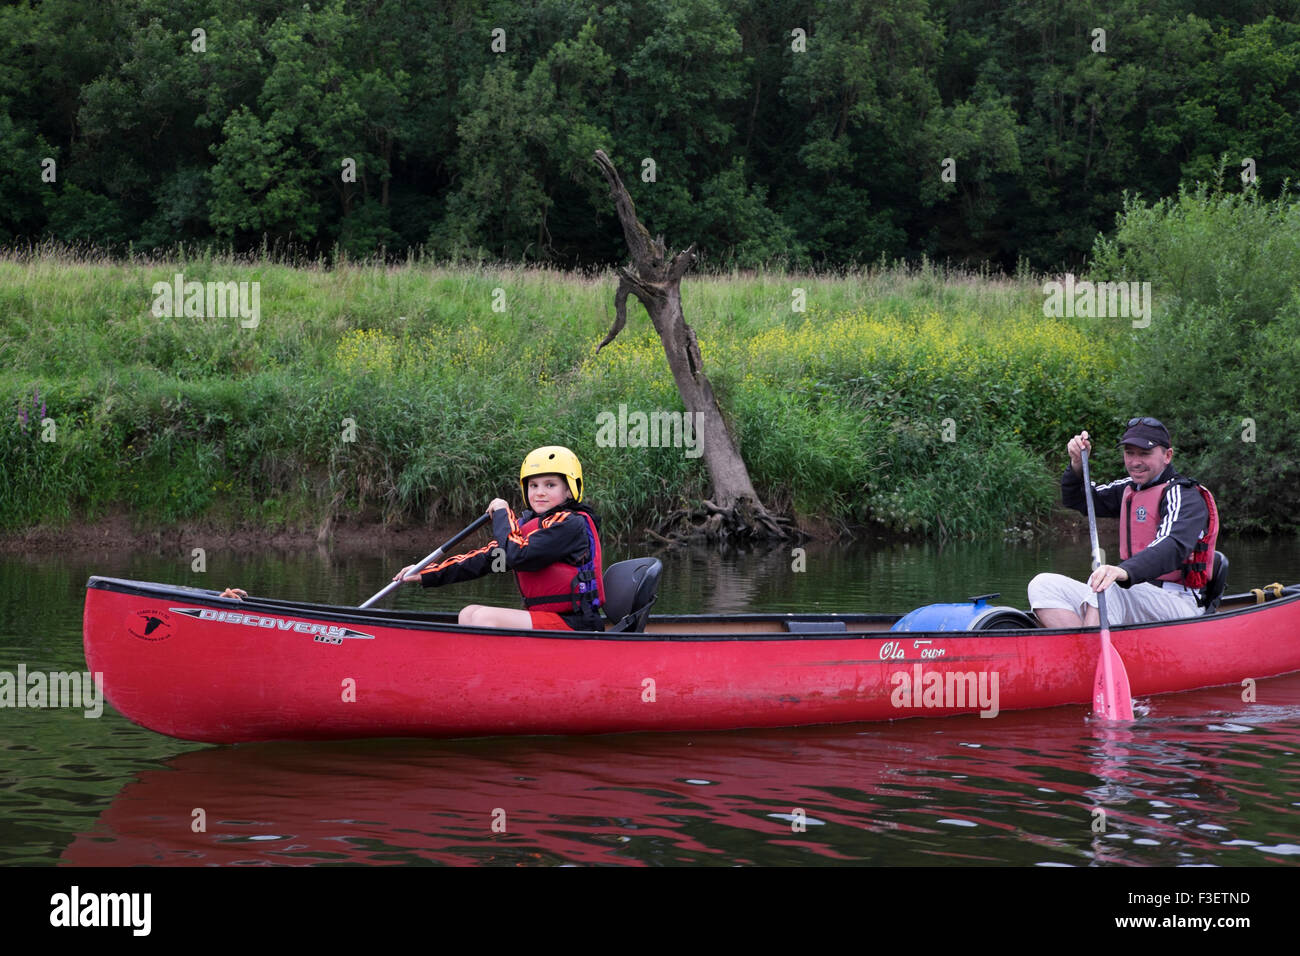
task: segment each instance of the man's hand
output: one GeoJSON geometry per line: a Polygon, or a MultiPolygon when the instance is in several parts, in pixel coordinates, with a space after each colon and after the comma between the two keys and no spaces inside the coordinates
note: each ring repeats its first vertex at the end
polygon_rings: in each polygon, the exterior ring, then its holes
{"type": "Polygon", "coordinates": [[[410,583],[421,581],[421,575],[411,573],[417,565],[408,565],[395,575],[392,580],[410,583]]]}
{"type": "Polygon", "coordinates": [[[219,596],[223,598],[232,598],[238,600],[242,600],[248,596],[247,592],[242,589],[236,588],[226,588],[219,596]]]}
{"type": "Polygon", "coordinates": [[[1121,567],[1112,565],[1101,565],[1095,569],[1087,582],[1094,592],[1100,592],[1105,590],[1117,581],[1122,582],[1129,580],[1129,573],[1121,567]]]}
{"type": "Polygon", "coordinates": [[[1085,430],[1072,438],[1067,445],[1067,452],[1069,456],[1071,467],[1077,474],[1082,475],[1082,452],[1086,449],[1091,456],[1091,445],[1089,433],[1085,430]]]}

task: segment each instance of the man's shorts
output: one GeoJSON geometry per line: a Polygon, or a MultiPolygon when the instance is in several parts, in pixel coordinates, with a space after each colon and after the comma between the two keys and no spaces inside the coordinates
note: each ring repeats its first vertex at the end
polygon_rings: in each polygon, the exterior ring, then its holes
{"type": "MultiPolygon", "coordinates": [[[[1173,589],[1150,583],[1143,583],[1127,588],[1114,585],[1106,589],[1109,626],[1155,622],[1201,615],[1202,609],[1196,602],[1195,592],[1185,588],[1173,589]]],[[[1028,598],[1031,609],[1054,608],[1072,611],[1082,617],[1084,604],[1097,608],[1097,596],[1087,584],[1059,574],[1045,573],[1035,577],[1028,586],[1028,598]]]]}

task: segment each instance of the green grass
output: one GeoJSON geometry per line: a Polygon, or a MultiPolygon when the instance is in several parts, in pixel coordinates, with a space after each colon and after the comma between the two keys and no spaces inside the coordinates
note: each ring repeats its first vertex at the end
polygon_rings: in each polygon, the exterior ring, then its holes
{"type": "MultiPolygon", "coordinates": [[[[90,519],[124,509],[144,522],[207,521],[281,528],[316,527],[328,513],[389,522],[466,518],[499,494],[516,503],[518,462],[532,446],[556,443],[572,446],[584,463],[590,498],[615,532],[626,533],[709,490],[704,462],[675,449],[597,447],[597,416],[624,403],[635,411],[682,410],[661,346],[640,303],[630,302],[628,327],[598,357],[593,351],[613,320],[614,274],[578,275],[516,267],[344,264],[335,268],[207,257],[173,262],[101,261],[46,250],[0,258],[0,398],[12,411],[0,438],[0,528],[90,519]],[[190,281],[260,281],[261,319],[257,329],[242,329],[237,319],[154,317],[152,285],[180,272],[190,281]],[[38,391],[57,427],[53,443],[19,426],[18,415],[38,391]]],[[[988,535],[1043,518],[1051,508],[1063,445],[1077,427],[1121,418],[1102,398],[1115,365],[1105,327],[1042,317],[1041,280],[947,273],[925,266],[829,275],[738,274],[689,275],[682,289],[685,314],[697,332],[706,366],[760,493],[768,503],[810,519],[934,535],[988,535]],[[800,288],[807,311],[791,309],[800,288]]]]}

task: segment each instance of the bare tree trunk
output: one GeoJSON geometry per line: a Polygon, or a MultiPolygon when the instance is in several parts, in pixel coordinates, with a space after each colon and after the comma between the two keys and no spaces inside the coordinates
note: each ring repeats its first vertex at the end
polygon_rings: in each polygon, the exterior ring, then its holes
{"type": "Polygon", "coordinates": [[[723,417],[705,371],[695,333],[685,321],[680,298],[680,280],[696,260],[694,244],[667,260],[663,237],[652,238],[637,217],[635,207],[610,158],[600,149],[594,157],[609,185],[632,259],[630,266],[621,267],[615,299],[616,320],[596,351],[610,343],[626,324],[626,306],[629,293],[641,300],[664,346],[666,357],[687,413],[696,413],[703,457],[712,482],[713,499],[693,515],[679,512],[672,519],[697,517],[692,535],[702,534],[710,538],[737,535],[784,538],[788,536],[782,525],[789,523],[770,515],[761,503],[723,417]]]}

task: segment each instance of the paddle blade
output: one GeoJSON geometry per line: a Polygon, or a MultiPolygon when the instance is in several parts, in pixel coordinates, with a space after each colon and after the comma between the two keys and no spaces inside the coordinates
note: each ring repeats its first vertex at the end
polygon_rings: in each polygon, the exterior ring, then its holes
{"type": "Polygon", "coordinates": [[[1093,702],[1095,716],[1110,720],[1133,721],[1134,715],[1129,682],[1122,659],[1113,646],[1106,642],[1095,673],[1093,702]],[[1107,669],[1110,673],[1110,694],[1107,693],[1106,676],[1107,669]]]}

